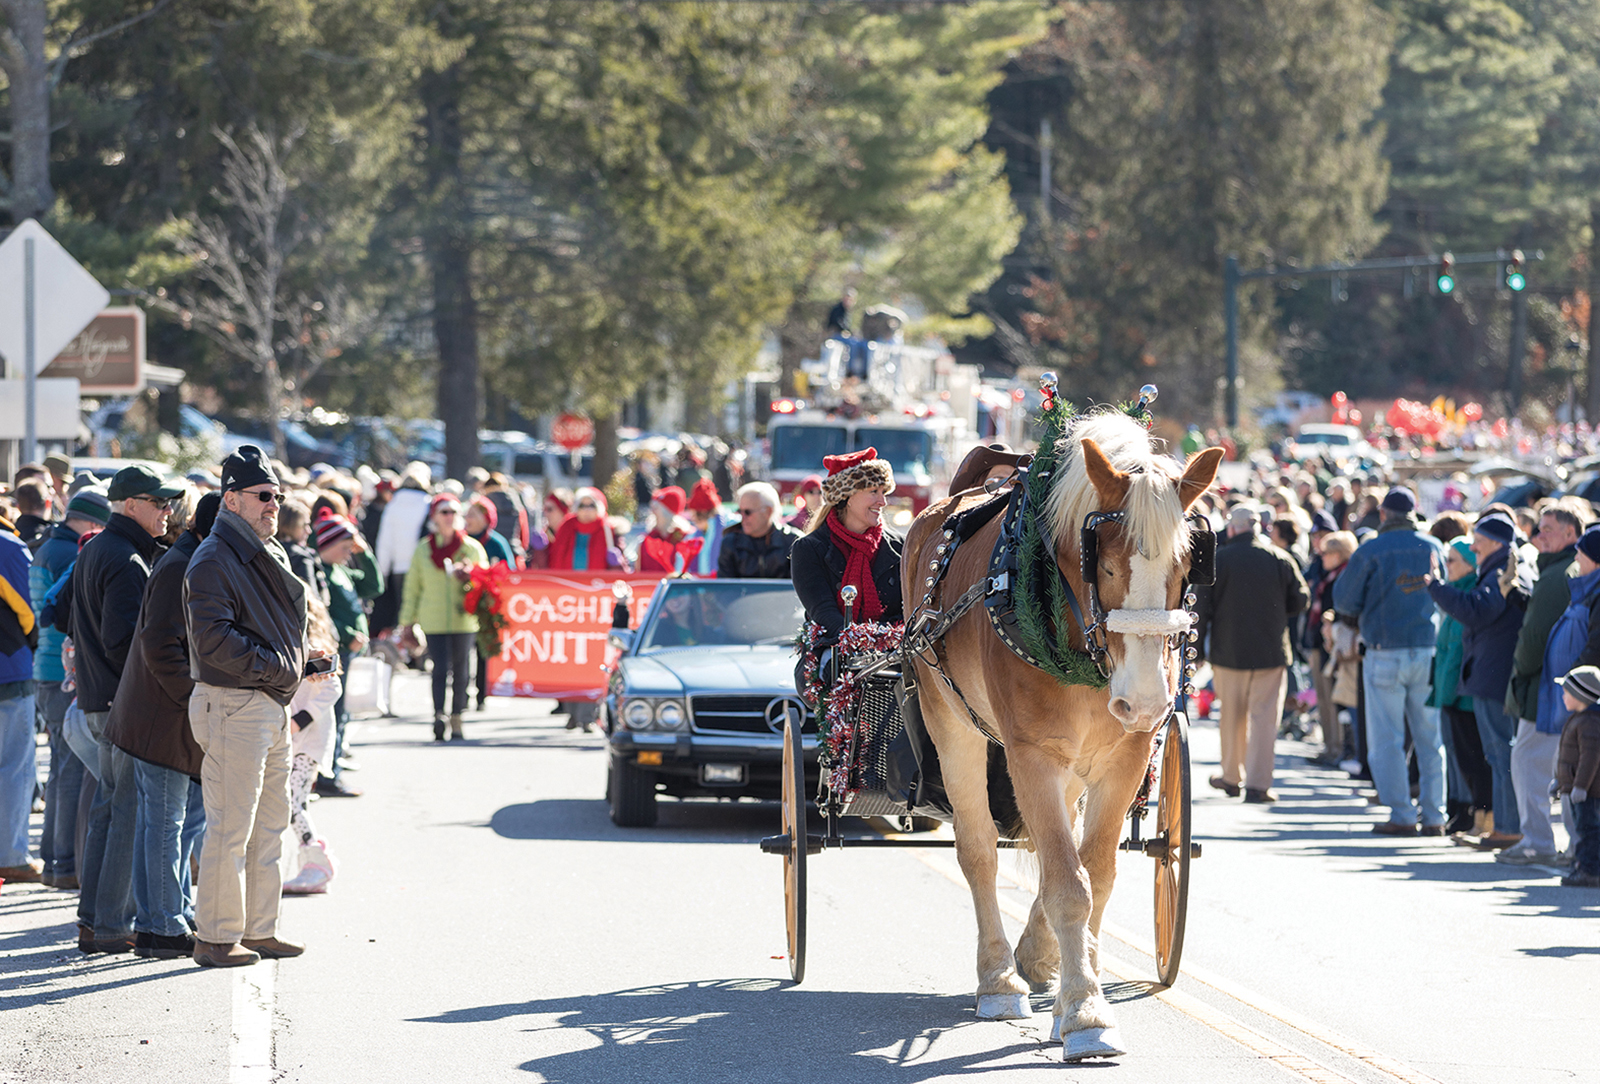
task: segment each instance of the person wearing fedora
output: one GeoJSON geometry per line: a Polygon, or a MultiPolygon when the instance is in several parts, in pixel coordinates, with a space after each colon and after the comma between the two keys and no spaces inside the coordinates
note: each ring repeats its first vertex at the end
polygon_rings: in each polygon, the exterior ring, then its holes
{"type": "MultiPolygon", "coordinates": [[[[1409,490],[1396,486],[1380,501],[1378,534],[1358,547],[1333,588],[1333,602],[1338,613],[1358,616],[1361,636],[1367,646],[1362,667],[1369,761],[1379,801],[1390,808],[1389,820],[1373,826],[1374,835],[1409,836],[1422,835],[1443,836],[1446,819],[1446,759],[1437,708],[1428,706],[1437,633],[1434,606],[1425,587],[1444,564],[1440,541],[1420,531],[1414,517],[1416,499],[1409,490]],[[1405,743],[1408,726],[1413,739],[1420,779],[1418,799],[1411,799],[1405,743]]],[[[1441,590],[1457,594],[1448,584],[1438,584],[1441,590]]]]}
{"type": "Polygon", "coordinates": [[[1517,723],[1505,706],[1518,636],[1526,614],[1513,600],[1525,601],[1533,594],[1534,570],[1518,554],[1516,529],[1510,518],[1498,511],[1480,515],[1473,528],[1471,548],[1478,558],[1478,585],[1468,592],[1457,591],[1431,573],[1425,582],[1437,608],[1457,620],[1463,628],[1460,691],[1473,697],[1475,715],[1491,776],[1494,829],[1473,843],[1481,850],[1502,850],[1523,840],[1512,770],[1512,749],[1517,723]],[[1510,588],[1501,585],[1509,578],[1510,588]]]}
{"type": "Polygon", "coordinates": [[[196,548],[183,578],[190,672],[195,682],[188,704],[189,722],[202,755],[200,771],[206,825],[195,892],[195,962],[201,966],[235,966],[300,955],[305,947],[277,937],[282,881],[280,866],[283,836],[290,820],[289,778],[290,762],[287,706],[306,674],[307,585],[295,576],[276,536],[278,511],[284,497],[273,469],[260,449],[248,444],[226,458],[222,466],[222,505],[210,534],[196,548]]]}
{"type": "Polygon", "coordinates": [[[159,539],[166,533],[172,500],[184,492],[182,482],[172,482],[137,464],[116,472],[106,493],[112,513],[106,527],[84,545],[72,572],[71,633],[75,647],[78,704],[99,747],[99,764],[89,766],[98,780],[80,865],[79,944],[81,951],[119,953],[134,949],[135,903],[132,888],[137,798],[133,758],[112,743],[106,733],[110,710],[134,639],[146,584],[160,550],[159,539]]]}

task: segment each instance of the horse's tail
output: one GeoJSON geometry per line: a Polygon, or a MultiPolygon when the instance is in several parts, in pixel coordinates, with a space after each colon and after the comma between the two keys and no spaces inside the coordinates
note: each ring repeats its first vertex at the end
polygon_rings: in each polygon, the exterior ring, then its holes
{"type": "Polygon", "coordinates": [[[997,744],[989,743],[987,789],[991,816],[1002,838],[1022,842],[1030,840],[1028,829],[1017,802],[1012,782],[1007,769],[1004,749],[997,744]]]}

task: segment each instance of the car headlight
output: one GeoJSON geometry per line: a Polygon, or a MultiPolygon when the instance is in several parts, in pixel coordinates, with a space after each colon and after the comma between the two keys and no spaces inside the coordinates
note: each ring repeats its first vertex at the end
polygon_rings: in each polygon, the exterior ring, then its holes
{"type": "Polygon", "coordinates": [[[679,729],[684,723],[684,713],[683,706],[677,701],[668,700],[661,703],[656,710],[655,716],[658,727],[671,730],[679,729]]]}
{"type": "Polygon", "coordinates": [[[651,705],[648,701],[640,699],[633,699],[625,703],[622,710],[622,719],[630,729],[641,730],[648,728],[654,716],[651,705]]]}

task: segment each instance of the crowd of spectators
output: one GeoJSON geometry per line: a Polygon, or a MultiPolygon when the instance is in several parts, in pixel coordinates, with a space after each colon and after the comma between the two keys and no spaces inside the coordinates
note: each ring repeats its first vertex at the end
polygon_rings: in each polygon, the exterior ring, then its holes
{"type": "Polygon", "coordinates": [[[1223,763],[1211,786],[1248,802],[1272,803],[1273,742],[1302,711],[1315,719],[1323,746],[1317,760],[1371,783],[1388,816],[1371,828],[1375,835],[1447,837],[1507,865],[1548,868],[1570,886],[1600,887],[1600,839],[1595,838],[1593,790],[1600,754],[1593,735],[1600,676],[1600,522],[1588,501],[1568,496],[1517,509],[1491,504],[1470,514],[1456,491],[1430,520],[1420,515],[1414,489],[1291,469],[1254,473],[1250,490],[1207,496],[1206,509],[1225,537],[1218,546],[1216,585],[1197,590],[1202,649],[1213,677],[1201,703],[1218,702],[1223,763]],[[1568,845],[1556,838],[1556,806],[1568,845]]]}

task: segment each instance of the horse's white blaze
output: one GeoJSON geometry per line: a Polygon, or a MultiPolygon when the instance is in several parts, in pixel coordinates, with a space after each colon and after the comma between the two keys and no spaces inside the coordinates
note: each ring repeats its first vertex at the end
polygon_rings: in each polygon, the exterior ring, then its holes
{"type": "MultiPolygon", "coordinates": [[[[1110,682],[1112,712],[1128,731],[1149,731],[1162,723],[1169,712],[1173,696],[1164,657],[1166,640],[1163,636],[1125,635],[1123,640],[1124,661],[1112,671],[1110,682]]],[[[1170,565],[1166,562],[1153,560],[1135,553],[1130,556],[1130,583],[1123,607],[1132,610],[1165,609],[1170,565]]]]}

